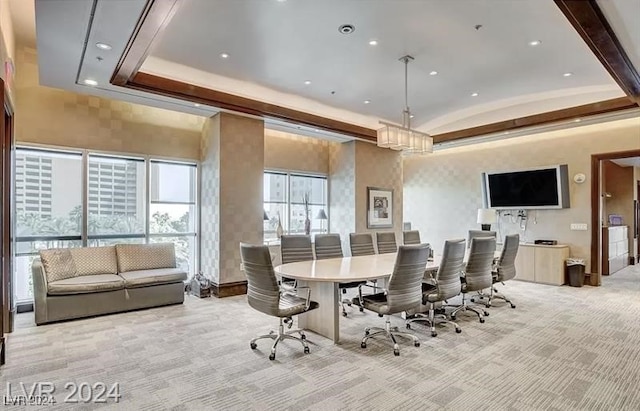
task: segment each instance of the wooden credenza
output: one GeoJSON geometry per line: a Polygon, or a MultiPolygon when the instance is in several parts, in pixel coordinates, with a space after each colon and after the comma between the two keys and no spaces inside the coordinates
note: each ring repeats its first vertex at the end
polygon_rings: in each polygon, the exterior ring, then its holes
{"type": "Polygon", "coordinates": [[[516,279],[521,280],[554,285],[563,285],[565,282],[565,261],[569,256],[570,249],[568,245],[548,245],[526,244],[520,244],[515,262],[516,270],[516,279]]]}
{"type": "Polygon", "coordinates": [[[612,274],[625,267],[629,264],[629,251],[628,230],[628,226],[613,226],[609,227],[603,227],[602,235],[603,253],[603,274],[606,275],[612,274]]]}

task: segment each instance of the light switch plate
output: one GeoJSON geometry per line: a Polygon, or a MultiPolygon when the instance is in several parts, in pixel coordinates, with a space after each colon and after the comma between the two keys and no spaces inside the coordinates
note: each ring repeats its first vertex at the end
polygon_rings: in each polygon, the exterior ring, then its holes
{"type": "Polygon", "coordinates": [[[572,223],[571,226],[571,230],[586,231],[588,228],[587,224],[585,223],[572,223]]]}

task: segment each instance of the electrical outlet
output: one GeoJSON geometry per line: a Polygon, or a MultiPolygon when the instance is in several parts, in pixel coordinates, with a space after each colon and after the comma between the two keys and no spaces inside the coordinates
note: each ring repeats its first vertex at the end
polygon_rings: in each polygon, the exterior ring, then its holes
{"type": "Polygon", "coordinates": [[[571,230],[584,231],[586,231],[588,228],[587,224],[581,223],[572,223],[571,226],[571,230]]]}

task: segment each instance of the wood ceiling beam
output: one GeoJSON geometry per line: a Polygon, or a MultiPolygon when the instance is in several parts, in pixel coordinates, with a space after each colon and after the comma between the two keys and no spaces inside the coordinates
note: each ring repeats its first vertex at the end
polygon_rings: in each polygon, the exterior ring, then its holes
{"type": "Polygon", "coordinates": [[[142,72],[138,72],[126,87],[156,94],[220,108],[220,109],[269,118],[282,120],[296,124],[301,124],[328,131],[347,135],[357,138],[374,142],[377,142],[377,131],[364,127],[268,103],[222,92],[203,87],[142,72]]]}
{"type": "Polygon", "coordinates": [[[640,104],[640,76],[637,69],[633,66],[611,27],[597,4],[595,0],[553,0],[605,68],[623,90],[635,103],[640,104]]]}
{"type": "Polygon", "coordinates": [[[181,0],[147,0],[140,17],[120,59],[110,81],[113,84],[119,86],[126,86],[129,81],[134,77],[149,54],[154,40],[163,32],[181,4],[181,0]]]}
{"type": "Polygon", "coordinates": [[[494,123],[441,134],[433,135],[434,143],[438,143],[485,135],[511,131],[529,127],[539,126],[600,114],[637,108],[639,106],[627,97],[622,97],[614,99],[563,109],[518,118],[494,123]]]}

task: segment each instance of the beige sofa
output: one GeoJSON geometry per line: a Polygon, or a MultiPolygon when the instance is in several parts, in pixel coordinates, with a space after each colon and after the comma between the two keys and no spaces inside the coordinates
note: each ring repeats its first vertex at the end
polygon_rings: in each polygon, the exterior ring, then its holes
{"type": "Polygon", "coordinates": [[[32,266],[34,288],[35,320],[38,325],[50,322],[157,306],[184,303],[184,283],[188,274],[176,267],[174,244],[169,243],[140,245],[128,244],[120,244],[113,246],[44,250],[40,251],[40,258],[35,260],[32,266]]]}

